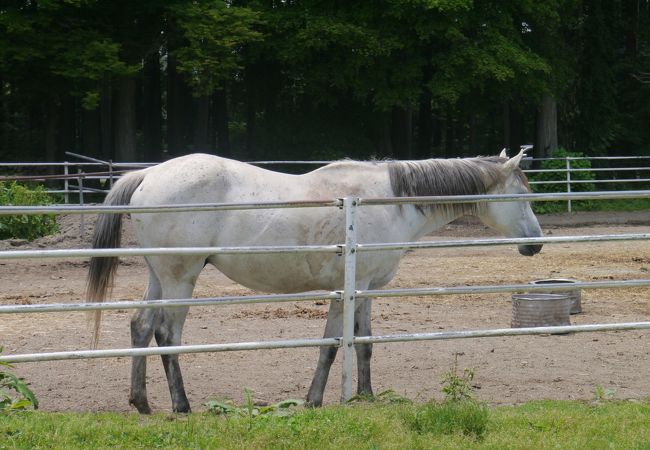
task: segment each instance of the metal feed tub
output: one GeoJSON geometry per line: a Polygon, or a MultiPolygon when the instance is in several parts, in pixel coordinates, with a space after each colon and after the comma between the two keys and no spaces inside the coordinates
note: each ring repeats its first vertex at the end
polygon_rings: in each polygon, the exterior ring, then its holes
{"type": "Polygon", "coordinates": [[[582,312],[581,299],[581,290],[577,288],[572,289],[570,288],[572,284],[576,283],[576,280],[570,279],[560,278],[555,279],[545,279],[532,281],[530,284],[538,285],[549,284],[567,284],[567,289],[552,291],[552,293],[569,296],[571,298],[572,302],[570,314],[577,314],[582,312]]]}
{"type": "Polygon", "coordinates": [[[512,294],[513,311],[511,327],[516,328],[551,326],[561,326],[570,325],[570,310],[572,301],[569,296],[560,294],[534,293],[527,294],[512,294]]]}

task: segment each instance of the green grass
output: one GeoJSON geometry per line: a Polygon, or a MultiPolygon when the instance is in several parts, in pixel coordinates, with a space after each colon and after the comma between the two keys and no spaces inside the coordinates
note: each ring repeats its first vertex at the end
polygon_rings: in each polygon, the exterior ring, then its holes
{"type": "Polygon", "coordinates": [[[606,401],[593,404],[566,401],[556,402],[530,402],[521,406],[489,408],[486,429],[480,438],[459,428],[446,429],[427,425],[427,419],[414,426],[413,417],[422,416],[431,405],[364,403],[343,407],[331,407],[313,410],[300,408],[291,416],[263,415],[251,419],[237,415],[220,415],[201,413],[184,416],[158,414],[151,416],[109,413],[64,413],[23,412],[0,417],[0,449],[68,448],[219,448],[236,449],[267,448],[290,449],[294,448],[335,449],[425,449],[432,448],[455,449],[606,449],[650,449],[650,402],[639,403],[606,401]]]}

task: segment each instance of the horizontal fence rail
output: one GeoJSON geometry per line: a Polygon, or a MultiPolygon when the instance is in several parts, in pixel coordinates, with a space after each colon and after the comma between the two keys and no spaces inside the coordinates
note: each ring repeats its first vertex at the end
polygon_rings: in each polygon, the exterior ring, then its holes
{"type": "Polygon", "coordinates": [[[307,245],[305,246],[263,246],[241,247],[175,247],[153,248],[119,248],[97,249],[72,249],[50,250],[20,250],[0,251],[0,260],[40,258],[97,257],[126,256],[183,255],[241,254],[263,254],[286,253],[333,253],[342,254],[344,245],[307,245]]]}
{"type": "MultiPolygon", "coordinates": [[[[86,359],[135,356],[147,356],[177,354],[232,351],[331,346],[336,347],[341,346],[341,338],[312,338],[274,341],[174,346],[164,347],[131,348],[100,350],[82,350],[0,356],[0,362],[11,363],[86,359]]],[[[423,333],[366,336],[354,337],[352,344],[383,344],[401,342],[447,340],[456,339],[558,334],[591,332],[645,330],[650,329],[650,322],[627,322],[625,323],[597,324],[497,329],[470,330],[423,333]]]]}
{"type": "MultiPolygon", "coordinates": [[[[0,260],[28,259],[33,258],[117,257],[122,256],[188,255],[288,253],[329,253],[344,254],[345,244],[334,244],[332,245],[274,246],[229,247],[179,247],[133,248],[84,249],[40,250],[16,250],[0,251],[0,260]]],[[[506,238],[428,241],[367,244],[357,244],[356,251],[362,252],[396,250],[444,248],[459,247],[486,246],[501,246],[517,244],[548,244],[594,242],[636,241],[650,239],[650,233],[628,234],[564,236],[525,238],[506,238]]]]}
{"type": "Polygon", "coordinates": [[[338,300],[341,295],[339,291],[331,293],[306,293],[279,295],[228,296],[224,297],[216,297],[181,299],[148,300],[134,301],[119,301],[96,303],[56,304],[16,305],[0,305],[0,314],[19,313],[37,313],[108,310],[141,309],[156,307],[196,306],[227,305],[292,302],[297,301],[311,301],[338,300]]]}
{"type": "MultiPolygon", "coordinates": [[[[136,301],[124,300],[120,301],[97,303],[17,305],[0,305],[0,314],[21,313],[39,313],[85,311],[136,309],[156,307],[199,306],[270,303],[302,301],[339,300],[343,294],[339,291],[329,293],[315,294],[306,293],[279,295],[236,296],[181,299],[148,300],[136,301]]],[[[425,288],[411,288],[384,290],[355,290],[353,295],[357,298],[366,298],[401,297],[476,294],[488,294],[518,292],[540,292],[567,291],[567,283],[546,283],[537,285],[525,284],[501,285],[489,285],[425,288]]],[[[650,286],[650,279],[637,279],[633,280],[584,282],[572,283],[570,289],[594,289],[643,287],[650,286]]]]}
{"type": "MultiPolygon", "coordinates": [[[[84,214],[149,213],[200,212],[292,208],[331,207],[343,208],[343,199],[332,199],[330,200],[307,200],[284,202],[256,202],[180,204],[148,206],[71,206],[67,205],[49,206],[0,206],[0,215],[84,214]]],[[[645,198],[650,198],[650,190],[631,190],[627,191],[612,191],[569,193],[471,195],[442,196],[359,198],[359,205],[385,205],[417,204],[464,203],[518,201],[546,201],[591,200],[645,198]]]]}
{"type": "Polygon", "coordinates": [[[236,343],[191,345],[160,347],[98,350],[80,350],[59,352],[39,353],[5,356],[0,356],[0,362],[13,363],[47,361],[82,359],[105,358],[131,356],[144,356],[178,354],[232,351],[288,348],[305,347],[340,346],[340,338],[321,338],[319,339],[303,339],[236,343]]]}
{"type": "MultiPolygon", "coordinates": [[[[650,161],[650,156],[615,156],[595,157],[591,156],[579,157],[566,157],[536,158],[527,157],[523,159],[524,172],[529,175],[552,173],[564,173],[563,179],[547,180],[529,180],[531,186],[550,186],[563,187],[564,192],[572,193],[572,186],[583,186],[591,183],[595,186],[606,184],[612,185],[650,183],[650,166],[637,166],[633,164],[650,161]],[[564,161],[563,167],[550,169],[530,168],[533,163],[539,164],[547,161],[564,161]],[[597,165],[608,164],[610,167],[575,167],[574,165],[583,160],[597,165]],[[592,173],[594,179],[577,179],[571,174],[592,173]],[[634,172],[634,177],[619,177],[626,172],[634,172]],[[631,165],[618,167],[621,163],[631,165]],[[602,177],[611,174],[609,178],[602,177]]],[[[65,185],[61,188],[49,187],[46,192],[53,194],[64,194],[66,204],[70,203],[70,195],[76,195],[80,205],[84,204],[84,195],[104,196],[113,184],[125,171],[150,167],[160,163],[148,162],[122,162],[106,161],[72,152],[66,152],[67,156],[80,160],[82,162],[36,163],[0,163],[0,169],[26,169],[47,168],[52,169],[63,168],[63,175],[19,176],[0,176],[0,180],[23,180],[30,178],[34,180],[61,180],[65,185]],[[103,186],[93,187],[84,184],[84,180],[100,180],[103,186]],[[108,172],[85,172],[89,169],[100,167],[108,172]],[[73,184],[68,181],[77,179],[77,184],[73,184]]],[[[331,160],[276,160],[274,161],[249,161],[250,164],[261,166],[277,166],[298,167],[320,166],[337,161],[331,160]]],[[[566,199],[567,212],[572,212],[573,208],[571,199],[566,199]]],[[[531,146],[523,146],[524,151],[530,151],[531,146]]]]}
{"type": "Polygon", "coordinates": [[[564,283],[555,284],[551,283],[541,285],[524,284],[506,285],[484,286],[469,286],[449,287],[427,288],[413,288],[374,290],[359,290],[354,294],[358,298],[369,298],[415,296],[453,295],[474,294],[487,294],[517,292],[541,292],[564,291],[583,288],[588,289],[623,288],[643,287],[650,286],[650,279],[639,279],[637,280],[605,281],[599,282],[580,282],[572,283],[570,288],[564,283]]]}
{"type": "Polygon", "coordinates": [[[268,202],[216,203],[182,204],[170,205],[142,206],[48,206],[6,206],[0,207],[0,215],[17,215],[68,214],[89,214],[156,213],[203,212],[222,211],[291,208],[330,207],[343,207],[343,202],[341,198],[331,200],[309,200],[285,202],[268,202]]]}
{"type": "MultiPolygon", "coordinates": [[[[465,203],[500,201],[546,201],[580,199],[603,199],[650,198],[650,191],[632,191],[611,191],[592,193],[522,194],[516,195],[409,197],[389,198],[351,198],[313,201],[222,204],[159,205],[150,207],[86,207],[64,206],[42,207],[1,207],[0,214],[61,214],[136,213],[244,210],[277,208],[334,207],[345,209],[346,242],[337,245],[230,247],[113,249],[32,250],[0,252],[0,259],[18,259],[38,257],[139,256],[150,254],[209,254],[216,252],[239,254],[270,252],[337,252],[345,258],[345,281],[341,291],[325,293],[305,293],[286,295],[272,295],[131,301],[96,303],[26,305],[0,305],[0,314],[14,313],[87,311],[178,306],[197,306],[321,300],[342,301],[344,305],[344,324],[342,336],[332,338],[214,344],[135,349],[85,350],[0,356],[0,362],[19,362],[206,352],[303,347],[333,346],[342,347],[343,359],[341,398],[344,402],[352,396],[352,350],[355,343],[380,343],[502,336],[642,329],[650,329],[650,322],[638,322],[552,327],[456,331],[355,337],[353,332],[355,299],[388,297],[507,293],[512,292],[538,292],[567,291],[567,285],[562,283],[538,285],[523,284],[484,286],[429,287],[429,288],[356,290],[356,259],[359,252],[402,250],[410,248],[440,248],[456,246],[530,244],[539,243],[596,242],[650,239],[650,233],[617,235],[575,236],[505,239],[482,239],[395,243],[358,243],[356,236],[356,219],[359,207],[416,204],[465,203]]],[[[650,286],[650,279],[582,282],[572,283],[571,289],[594,289],[644,287],[650,286]]]]}
{"type": "Polygon", "coordinates": [[[354,344],[387,343],[415,341],[446,340],[453,339],[499,337],[511,336],[534,335],[561,334],[588,332],[643,330],[650,329],[650,322],[630,322],[626,323],[598,324],[534,327],[511,328],[505,329],[491,329],[426,333],[399,334],[380,336],[364,336],[355,338],[354,344]]]}

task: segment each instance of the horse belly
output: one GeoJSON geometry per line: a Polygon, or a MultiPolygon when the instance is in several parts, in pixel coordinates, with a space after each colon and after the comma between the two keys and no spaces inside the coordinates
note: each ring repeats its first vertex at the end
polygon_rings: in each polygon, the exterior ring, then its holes
{"type": "Polygon", "coordinates": [[[312,253],[308,254],[295,254],[242,255],[214,255],[209,258],[210,262],[229,278],[251,289],[267,292],[280,293],[290,293],[317,290],[335,290],[342,289],[343,283],[343,272],[342,257],[337,255],[312,253]]]}

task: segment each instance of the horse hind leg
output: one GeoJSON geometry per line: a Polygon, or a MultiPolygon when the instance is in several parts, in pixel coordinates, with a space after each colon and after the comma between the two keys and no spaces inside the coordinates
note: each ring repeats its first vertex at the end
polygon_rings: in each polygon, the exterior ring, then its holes
{"type": "MultiPolygon", "coordinates": [[[[324,392],[331,366],[335,359],[338,347],[320,347],[320,352],[316,370],[307,395],[307,405],[314,407],[318,407],[322,405],[324,392]]],[[[343,303],[339,300],[332,300],[330,304],[324,335],[325,338],[341,336],[343,328],[343,303]]]]}
{"type": "MultiPolygon", "coordinates": [[[[357,358],[358,380],[357,394],[361,395],[372,395],[370,363],[372,354],[372,344],[355,344],[355,349],[357,358]]],[[[355,336],[371,336],[371,299],[357,299],[358,305],[355,312],[355,336]]]]}
{"type": "MultiPolygon", "coordinates": [[[[182,330],[189,307],[174,307],[172,308],[164,308],[161,313],[161,319],[160,324],[155,331],[156,340],[159,347],[170,346],[177,346],[181,345],[182,330]]],[[[172,407],[174,412],[187,413],[191,411],[188,399],[185,392],[183,379],[177,354],[172,355],[161,355],[161,357],[167,380],[172,401],[172,407]]]]}
{"type": "MultiPolygon", "coordinates": [[[[160,319],[160,308],[139,309],[132,318],[131,323],[131,342],[133,348],[143,348],[148,346],[153,336],[154,330],[157,326],[160,319]]],[[[151,410],[147,399],[146,384],[146,356],[134,356],[132,359],[131,382],[131,389],[129,399],[129,403],[135,407],[140,414],[150,414],[151,410]]],[[[157,278],[150,268],[149,284],[144,296],[144,300],[155,300],[160,299],[162,294],[160,284],[157,278]]]]}
{"type": "MultiPolygon", "coordinates": [[[[194,287],[199,274],[204,266],[205,259],[189,258],[181,258],[171,261],[167,260],[163,270],[158,270],[165,275],[159,277],[162,287],[162,295],[164,299],[176,299],[191,298],[194,287]]],[[[184,323],[189,307],[166,307],[161,309],[161,315],[154,333],[158,346],[180,346],[184,323]]],[[[172,407],[174,412],[188,413],[191,409],[185,391],[178,355],[161,355],[163,365],[165,372],[172,401],[172,407]]]]}

